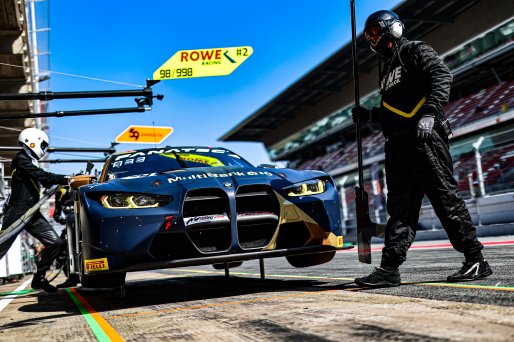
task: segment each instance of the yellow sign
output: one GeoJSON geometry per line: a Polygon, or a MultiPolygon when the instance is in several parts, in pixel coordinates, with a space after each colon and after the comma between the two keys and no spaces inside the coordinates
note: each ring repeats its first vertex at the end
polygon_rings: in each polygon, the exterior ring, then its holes
{"type": "Polygon", "coordinates": [[[115,142],[120,143],[141,143],[158,144],[165,140],[173,131],[173,127],[153,126],[130,126],[115,138],[115,142]]]}
{"type": "Polygon", "coordinates": [[[192,50],[182,50],[177,52],[157,70],[153,74],[153,80],[164,80],[186,78],[217,76],[223,76],[231,74],[237,68],[248,58],[252,55],[254,49],[250,46],[206,49],[192,50]]]}
{"type": "Polygon", "coordinates": [[[101,259],[96,259],[84,260],[85,268],[86,272],[92,272],[96,271],[109,270],[109,268],[107,258],[99,258],[101,259]]]}
{"type": "Polygon", "coordinates": [[[337,243],[337,247],[342,247],[343,245],[343,237],[341,236],[336,237],[338,238],[337,243]]]}

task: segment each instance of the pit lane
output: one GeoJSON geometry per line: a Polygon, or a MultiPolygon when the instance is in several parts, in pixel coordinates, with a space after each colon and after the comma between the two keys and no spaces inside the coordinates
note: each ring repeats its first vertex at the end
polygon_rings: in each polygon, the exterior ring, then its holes
{"type": "MultiPolygon", "coordinates": [[[[0,306],[10,300],[0,312],[0,340],[50,340],[54,341],[115,340],[217,340],[225,341],[262,340],[326,341],[359,340],[434,341],[465,340],[514,341],[514,236],[499,238],[481,238],[486,245],[485,255],[495,273],[491,277],[474,282],[455,284],[444,283],[445,277],[460,267],[461,256],[443,241],[421,242],[414,245],[402,270],[402,286],[398,288],[380,289],[358,289],[352,282],[354,277],[365,275],[372,270],[372,266],[358,263],[355,251],[339,252],[331,263],[315,267],[299,269],[291,268],[283,258],[265,260],[266,280],[261,281],[258,261],[245,262],[242,266],[231,270],[231,277],[225,278],[224,273],[209,266],[171,269],[133,273],[127,277],[126,297],[121,298],[120,293],[78,288],[51,294],[30,291],[24,292],[21,288],[24,281],[0,286],[0,306]],[[18,288],[18,295],[10,293],[18,288]]],[[[379,264],[380,250],[373,252],[373,265],[379,264]]]]}

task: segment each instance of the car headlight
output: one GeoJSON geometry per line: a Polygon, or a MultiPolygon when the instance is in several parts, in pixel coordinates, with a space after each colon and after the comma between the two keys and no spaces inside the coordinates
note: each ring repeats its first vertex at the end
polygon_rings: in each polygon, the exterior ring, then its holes
{"type": "Polygon", "coordinates": [[[284,188],[288,196],[292,197],[297,196],[306,196],[319,194],[323,193],[326,189],[325,184],[322,180],[310,180],[312,181],[307,181],[289,186],[284,188]]]}
{"type": "Polygon", "coordinates": [[[172,197],[157,195],[133,194],[110,194],[101,196],[100,200],[103,207],[111,209],[131,209],[150,208],[154,208],[162,206],[170,202],[172,197]]]}

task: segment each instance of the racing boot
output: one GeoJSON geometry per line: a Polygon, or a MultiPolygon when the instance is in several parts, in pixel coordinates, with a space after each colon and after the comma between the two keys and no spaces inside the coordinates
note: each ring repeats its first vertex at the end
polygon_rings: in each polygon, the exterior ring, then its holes
{"type": "Polygon", "coordinates": [[[379,267],[381,268],[375,268],[373,272],[369,275],[361,278],[357,278],[353,281],[360,287],[370,287],[374,288],[387,287],[395,287],[400,285],[401,281],[400,275],[398,269],[393,269],[385,268],[379,267]]]}
{"type": "Polygon", "coordinates": [[[470,281],[487,277],[493,273],[487,261],[484,260],[482,256],[478,260],[472,261],[464,261],[461,269],[457,272],[447,277],[447,282],[461,282],[470,281]]]}
{"type": "Polygon", "coordinates": [[[45,277],[45,272],[37,271],[34,275],[32,280],[31,287],[36,290],[43,290],[46,292],[56,292],[58,289],[54,286],[49,283],[45,277]]]}
{"type": "Polygon", "coordinates": [[[58,289],[63,288],[68,288],[77,286],[79,283],[78,275],[72,274],[66,279],[66,281],[62,283],[57,285],[57,287],[58,289]]]}

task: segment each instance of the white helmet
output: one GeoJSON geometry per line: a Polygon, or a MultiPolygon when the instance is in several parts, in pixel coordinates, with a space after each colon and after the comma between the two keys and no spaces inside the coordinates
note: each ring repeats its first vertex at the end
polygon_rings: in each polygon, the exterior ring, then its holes
{"type": "Polygon", "coordinates": [[[22,131],[19,136],[18,140],[20,145],[31,152],[38,161],[46,152],[49,145],[49,139],[47,134],[43,131],[39,129],[35,128],[27,128],[22,131]]]}

